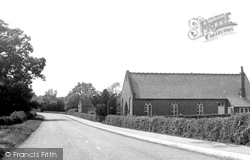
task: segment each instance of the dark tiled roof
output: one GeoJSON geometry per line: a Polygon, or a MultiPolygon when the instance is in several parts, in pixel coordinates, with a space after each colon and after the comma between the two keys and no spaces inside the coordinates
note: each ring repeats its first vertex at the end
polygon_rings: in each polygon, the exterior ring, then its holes
{"type": "MultiPolygon", "coordinates": [[[[239,96],[241,85],[241,78],[240,74],[202,74],[170,73],[138,73],[128,72],[132,88],[132,92],[135,93],[135,98],[150,99],[228,99],[228,97],[235,98],[239,98],[239,96]]],[[[249,83],[248,79],[245,83],[249,83]]]]}

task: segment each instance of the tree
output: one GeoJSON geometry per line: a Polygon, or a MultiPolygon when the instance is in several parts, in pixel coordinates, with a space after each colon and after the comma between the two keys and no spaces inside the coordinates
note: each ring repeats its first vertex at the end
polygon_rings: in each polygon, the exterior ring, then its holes
{"type": "Polygon", "coordinates": [[[45,91],[45,95],[43,96],[43,100],[46,102],[57,101],[57,90],[51,89],[47,89],[49,90],[45,91]]]}
{"type": "Polygon", "coordinates": [[[111,96],[107,89],[105,89],[101,92],[97,92],[91,95],[91,99],[92,103],[96,108],[97,115],[102,116],[106,116],[107,114],[107,108],[108,102],[111,97],[111,96]]]}
{"type": "Polygon", "coordinates": [[[96,90],[94,86],[90,83],[81,82],[83,83],[78,82],[78,84],[72,89],[71,93],[76,93],[80,95],[82,94],[89,95],[93,94],[96,90]]]}
{"type": "Polygon", "coordinates": [[[65,98],[61,97],[57,99],[57,111],[64,111],[65,106],[64,99],[65,98]]]}
{"type": "Polygon", "coordinates": [[[57,96],[57,90],[52,89],[48,89],[43,96],[35,97],[33,97],[33,101],[35,101],[40,104],[42,112],[43,111],[64,111],[65,104],[64,102],[64,98],[60,97],[59,99],[57,96]]]}
{"type": "Polygon", "coordinates": [[[13,29],[9,28],[7,24],[2,20],[0,20],[0,79],[6,83],[12,83],[23,82],[24,84],[31,85],[32,83],[32,79],[39,78],[40,78],[45,81],[45,76],[41,73],[43,70],[45,66],[46,62],[45,58],[36,58],[29,55],[33,52],[33,48],[30,42],[31,38],[26,35],[23,31],[17,28],[13,29]]]}
{"type": "Polygon", "coordinates": [[[94,94],[92,94],[91,98],[92,104],[96,107],[97,115],[104,116],[108,115],[109,114],[116,114],[116,110],[118,94],[115,94],[111,92],[107,89],[105,89],[101,92],[97,92],[94,94]]]}
{"type": "Polygon", "coordinates": [[[0,86],[0,103],[1,101],[0,110],[0,116],[4,115],[8,115],[15,111],[28,111],[32,108],[30,107],[34,107],[32,102],[30,102],[31,99],[33,95],[32,89],[30,88],[25,84],[21,82],[17,82],[19,83],[11,84],[6,84],[2,86],[0,86]]]}
{"type": "Polygon", "coordinates": [[[33,48],[30,42],[31,38],[26,35],[23,31],[17,28],[13,29],[9,28],[7,24],[2,20],[0,20],[0,80],[2,84],[0,88],[0,103],[1,101],[0,114],[2,115],[6,115],[10,114],[14,111],[22,110],[24,111],[28,111],[37,104],[30,102],[33,96],[32,87],[31,89],[32,80],[36,78],[40,78],[45,81],[45,77],[42,73],[45,66],[46,60],[43,58],[36,58],[29,55],[33,52],[33,48]]]}
{"type": "Polygon", "coordinates": [[[68,96],[66,98],[65,106],[65,110],[76,108],[78,107],[79,100],[80,98],[78,94],[76,93],[70,93],[72,94],[68,94],[68,96]]]}
{"type": "Polygon", "coordinates": [[[90,83],[86,83],[84,82],[80,83],[80,82],[71,90],[73,91],[70,91],[66,97],[66,101],[65,108],[67,110],[71,108],[77,108],[78,106],[79,100],[82,98],[87,97],[85,96],[89,97],[96,92],[96,90],[94,86],[90,83]]]}
{"type": "Polygon", "coordinates": [[[120,94],[121,90],[120,92],[120,88],[121,86],[119,82],[117,82],[113,83],[109,88],[108,86],[108,90],[109,92],[117,95],[120,94]]]}
{"type": "Polygon", "coordinates": [[[113,83],[109,88],[108,86],[108,91],[109,91],[111,95],[113,95],[111,99],[110,100],[108,107],[108,114],[116,114],[117,108],[119,104],[118,103],[119,100],[121,96],[121,92],[120,88],[121,86],[119,82],[117,82],[113,83]]]}

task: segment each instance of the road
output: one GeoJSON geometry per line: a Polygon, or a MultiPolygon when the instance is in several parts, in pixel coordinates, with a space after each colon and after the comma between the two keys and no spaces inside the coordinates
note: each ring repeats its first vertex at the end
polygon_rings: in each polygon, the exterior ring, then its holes
{"type": "Polygon", "coordinates": [[[45,119],[40,126],[24,143],[19,146],[21,148],[63,148],[64,156],[64,160],[133,160],[137,160],[141,159],[144,160],[190,160],[219,160],[219,158],[214,157],[192,152],[169,147],[152,143],[139,140],[132,138],[127,137],[112,133],[88,126],[77,121],[68,118],[64,115],[48,113],[41,113],[45,118],[45,119]]]}

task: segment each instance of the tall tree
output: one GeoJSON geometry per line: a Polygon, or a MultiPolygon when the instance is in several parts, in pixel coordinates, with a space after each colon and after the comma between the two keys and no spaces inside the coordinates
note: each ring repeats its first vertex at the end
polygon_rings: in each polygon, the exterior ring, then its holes
{"type": "Polygon", "coordinates": [[[112,96],[109,102],[108,107],[108,114],[116,114],[117,108],[118,110],[120,109],[119,106],[119,100],[121,96],[121,92],[120,88],[121,86],[119,82],[117,82],[113,83],[109,88],[108,86],[108,90],[112,96]]]}
{"type": "Polygon", "coordinates": [[[13,83],[22,82],[25,84],[29,85],[32,83],[32,79],[39,78],[40,78],[45,81],[45,77],[42,73],[43,70],[45,66],[46,62],[45,58],[36,58],[29,55],[33,52],[33,48],[30,42],[31,38],[28,36],[21,30],[17,28],[13,29],[9,28],[7,24],[2,20],[0,20],[0,80],[4,81],[6,83],[13,83]]]}
{"type": "Polygon", "coordinates": [[[40,97],[33,96],[32,101],[34,101],[40,104],[40,107],[42,111],[64,111],[65,104],[64,102],[64,98],[60,97],[57,97],[57,90],[52,89],[48,89],[43,96],[38,96],[40,97]]]}
{"type": "Polygon", "coordinates": [[[107,89],[105,89],[101,92],[97,92],[94,94],[92,94],[91,98],[92,104],[96,107],[97,115],[104,116],[108,115],[109,114],[116,114],[117,100],[119,94],[115,94],[111,92],[107,89]]]}
{"type": "Polygon", "coordinates": [[[82,95],[80,94],[90,95],[96,91],[95,87],[90,83],[81,82],[83,83],[78,82],[78,84],[73,88],[71,92],[74,93],[78,93],[76,94],[82,95]]]}
{"type": "Polygon", "coordinates": [[[2,86],[0,86],[0,116],[4,115],[8,115],[15,111],[28,111],[31,109],[32,105],[32,104],[30,101],[33,95],[32,89],[31,89],[25,84],[21,82],[17,82],[19,83],[11,84],[6,84],[2,86]]]}
{"type": "Polygon", "coordinates": [[[76,108],[78,107],[78,105],[80,97],[77,93],[70,93],[72,94],[68,94],[68,96],[66,98],[65,106],[65,110],[76,108]]]}
{"type": "Polygon", "coordinates": [[[91,99],[92,103],[96,108],[97,115],[104,116],[106,116],[108,114],[107,109],[108,103],[111,97],[110,92],[106,89],[105,89],[101,92],[97,92],[91,95],[91,99]]]}
{"type": "Polygon", "coordinates": [[[45,94],[43,98],[44,101],[56,101],[57,97],[57,90],[51,89],[47,89],[49,90],[45,91],[45,94]]]}
{"type": "Polygon", "coordinates": [[[90,83],[86,83],[84,82],[80,83],[80,81],[68,94],[66,98],[66,105],[65,103],[66,110],[72,108],[77,108],[78,106],[79,100],[84,97],[89,97],[96,92],[96,90],[94,86],[90,83]]]}
{"type": "Polygon", "coordinates": [[[108,91],[113,94],[117,94],[116,95],[120,94],[121,90],[120,92],[120,88],[121,86],[119,82],[117,82],[113,83],[109,88],[108,86],[108,91]]]}
{"type": "Polygon", "coordinates": [[[45,81],[45,77],[42,73],[45,66],[46,60],[43,58],[38,58],[30,56],[33,51],[33,47],[30,43],[31,38],[28,36],[21,30],[17,28],[9,28],[7,23],[0,19],[0,79],[1,83],[0,92],[0,103],[1,101],[0,110],[1,114],[7,115],[17,110],[22,110],[27,111],[31,109],[31,106],[35,105],[31,101],[33,94],[31,87],[32,80],[36,78],[40,78],[45,81]]]}

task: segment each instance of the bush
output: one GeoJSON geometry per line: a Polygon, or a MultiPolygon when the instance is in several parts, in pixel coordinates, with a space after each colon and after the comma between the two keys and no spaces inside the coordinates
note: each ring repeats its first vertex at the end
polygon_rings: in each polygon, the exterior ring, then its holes
{"type": "Polygon", "coordinates": [[[53,111],[62,112],[66,111],[63,109],[65,108],[63,100],[62,100],[58,98],[54,101],[46,102],[47,101],[40,103],[38,103],[39,107],[39,109],[40,107],[42,112],[45,111],[53,111]]]}
{"type": "Polygon", "coordinates": [[[131,116],[124,116],[110,115],[106,116],[105,121],[106,124],[115,126],[128,128],[165,134],[181,136],[185,137],[218,142],[231,143],[241,145],[245,145],[250,146],[250,114],[239,114],[235,115],[231,115],[229,118],[228,115],[223,117],[205,118],[201,118],[197,119],[193,118],[192,119],[188,118],[168,117],[168,118],[161,116],[149,117],[143,116],[139,117],[131,116]]]}
{"type": "Polygon", "coordinates": [[[12,125],[13,121],[13,119],[8,116],[3,116],[1,117],[0,118],[0,125],[12,125]]]}
{"type": "Polygon", "coordinates": [[[24,122],[26,120],[31,119],[37,115],[38,114],[34,111],[27,112],[21,111],[17,111],[13,112],[10,116],[4,116],[0,117],[0,125],[9,125],[18,124],[24,122]]]}
{"type": "Polygon", "coordinates": [[[10,115],[11,116],[9,117],[13,119],[13,123],[16,124],[21,123],[27,119],[27,114],[26,116],[25,112],[21,111],[16,111],[14,112],[10,115]]]}
{"type": "Polygon", "coordinates": [[[104,122],[105,120],[105,116],[97,115],[96,116],[95,121],[100,122],[104,122]]]}
{"type": "Polygon", "coordinates": [[[68,114],[81,118],[93,121],[96,121],[97,119],[96,115],[95,114],[81,113],[73,111],[73,109],[69,111],[68,109],[67,115],[68,114]]]}
{"type": "Polygon", "coordinates": [[[27,119],[31,119],[37,116],[37,112],[35,111],[29,111],[31,112],[26,112],[27,119]]]}
{"type": "Polygon", "coordinates": [[[187,118],[192,119],[193,118],[197,119],[204,118],[208,118],[223,117],[229,117],[232,115],[230,114],[208,114],[200,115],[194,114],[196,115],[178,115],[172,116],[174,115],[165,116],[168,118],[174,118],[172,117],[181,118],[187,118]]]}
{"type": "Polygon", "coordinates": [[[70,114],[70,115],[74,114],[77,110],[78,109],[70,109],[66,111],[66,114],[70,114]]]}

